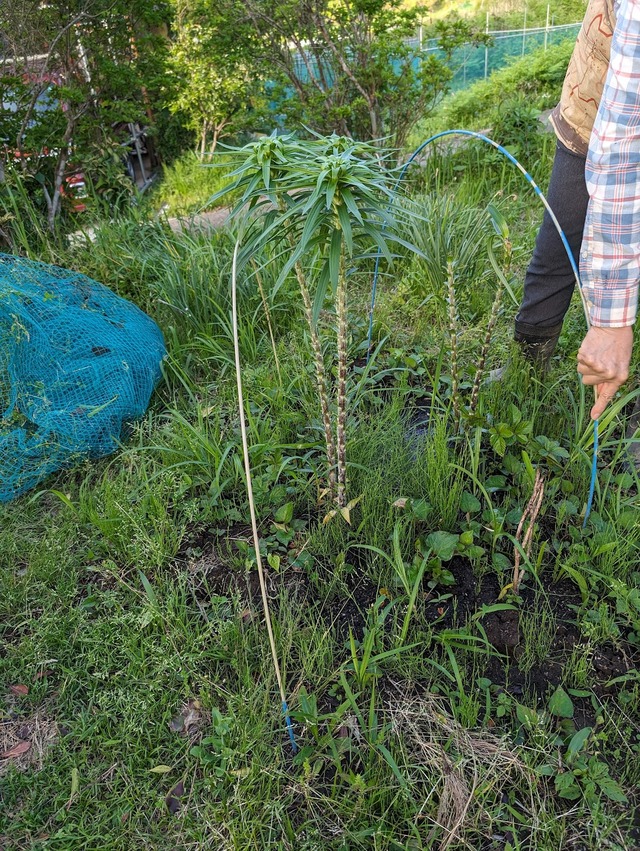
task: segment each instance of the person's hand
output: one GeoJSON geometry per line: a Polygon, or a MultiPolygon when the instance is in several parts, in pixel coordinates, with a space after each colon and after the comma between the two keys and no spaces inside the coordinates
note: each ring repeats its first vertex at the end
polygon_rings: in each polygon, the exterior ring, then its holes
{"type": "Polygon", "coordinates": [[[591,412],[592,419],[598,419],[621,386],[628,378],[633,345],[633,327],[613,328],[591,327],[583,341],[578,354],[578,371],[582,376],[583,383],[597,386],[597,400],[591,412]]]}

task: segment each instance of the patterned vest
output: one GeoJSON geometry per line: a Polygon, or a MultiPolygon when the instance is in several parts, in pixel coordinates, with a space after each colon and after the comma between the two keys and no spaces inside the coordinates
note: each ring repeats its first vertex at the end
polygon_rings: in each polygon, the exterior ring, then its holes
{"type": "Polygon", "coordinates": [[[551,114],[550,120],[560,141],[571,150],[579,155],[586,156],[591,132],[601,98],[608,70],[611,41],[615,24],[615,9],[618,0],[590,0],[582,26],[570,61],[564,83],[560,102],[551,114]]]}

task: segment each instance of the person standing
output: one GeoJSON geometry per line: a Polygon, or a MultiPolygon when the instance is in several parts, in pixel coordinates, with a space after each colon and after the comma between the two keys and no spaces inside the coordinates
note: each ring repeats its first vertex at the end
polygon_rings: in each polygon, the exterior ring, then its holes
{"type": "MultiPolygon", "coordinates": [[[[640,278],[640,0],[591,0],[565,78],[561,100],[551,116],[558,142],[547,198],[565,233],[580,272],[591,324],[578,353],[578,370],[584,383],[596,386],[598,397],[590,415],[598,418],[629,375],[640,278]]],[[[523,299],[516,318],[514,336],[530,359],[546,366],[555,348],[574,288],[575,277],[563,245],[549,216],[545,214],[525,278],[523,299]]]]}

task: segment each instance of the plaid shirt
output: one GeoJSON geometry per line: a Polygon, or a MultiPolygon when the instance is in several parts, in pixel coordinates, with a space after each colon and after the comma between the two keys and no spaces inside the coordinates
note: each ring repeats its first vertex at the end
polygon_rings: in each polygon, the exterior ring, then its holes
{"type": "Polygon", "coordinates": [[[619,0],[608,75],[590,140],[586,169],[587,186],[590,197],[580,258],[580,269],[583,288],[593,325],[604,327],[623,327],[633,325],[636,317],[640,276],[640,0],[619,0]]]}

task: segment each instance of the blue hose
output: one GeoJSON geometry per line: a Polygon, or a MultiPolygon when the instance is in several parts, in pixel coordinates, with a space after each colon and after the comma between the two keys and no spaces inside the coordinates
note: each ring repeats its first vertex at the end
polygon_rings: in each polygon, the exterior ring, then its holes
{"type": "MultiPolygon", "coordinates": [[[[590,327],[590,319],[577,265],[567,239],[554,213],[544,195],[532,177],[515,157],[504,147],[483,134],[473,131],[461,129],[455,129],[441,132],[433,135],[424,141],[412,154],[402,168],[393,190],[394,197],[409,167],[421,152],[430,144],[440,138],[451,135],[467,136],[483,141],[496,149],[518,168],[540,199],[548,213],[560,237],[566,252],[577,283],[588,327],[590,327]]],[[[586,527],[592,508],[597,478],[598,445],[599,439],[599,425],[597,420],[594,420],[594,444],[589,492],[583,525],[586,527]]],[[[367,363],[370,357],[373,328],[373,319],[381,256],[382,252],[378,251],[375,263],[369,317],[367,348],[367,363]]]]}

